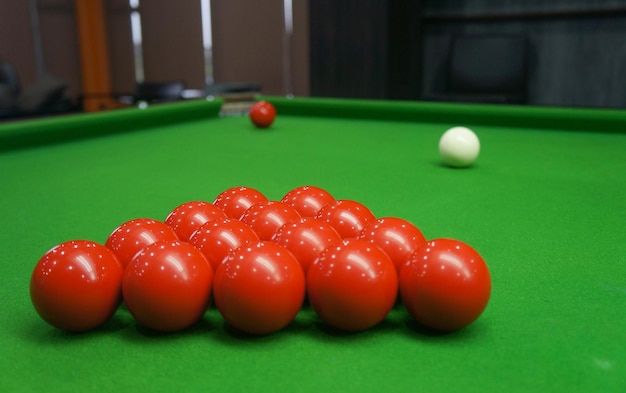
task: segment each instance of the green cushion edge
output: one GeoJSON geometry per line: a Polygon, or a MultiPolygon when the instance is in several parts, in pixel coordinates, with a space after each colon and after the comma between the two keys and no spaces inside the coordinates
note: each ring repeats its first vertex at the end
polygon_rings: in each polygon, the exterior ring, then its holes
{"type": "Polygon", "coordinates": [[[621,109],[605,109],[501,105],[487,104],[468,104],[410,101],[394,101],[351,99],[317,98],[292,98],[269,96],[259,96],[258,99],[272,102],[276,107],[278,114],[348,118],[379,119],[433,123],[444,123],[448,124],[511,127],[618,133],[626,133],[626,111],[621,109]]]}
{"type": "Polygon", "coordinates": [[[24,121],[16,121],[0,125],[0,151],[4,151],[72,140],[102,136],[125,132],[138,131],[148,128],[182,122],[194,121],[218,116],[222,105],[222,100],[195,100],[164,104],[152,105],[142,109],[133,107],[103,112],[74,114],[24,121]]]}

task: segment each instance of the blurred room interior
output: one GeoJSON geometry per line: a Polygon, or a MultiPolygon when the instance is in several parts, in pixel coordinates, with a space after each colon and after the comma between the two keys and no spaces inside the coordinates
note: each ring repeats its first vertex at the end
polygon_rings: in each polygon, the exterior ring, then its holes
{"type": "Polygon", "coordinates": [[[112,109],[149,101],[202,98],[208,96],[261,94],[396,100],[422,100],[556,106],[619,108],[626,107],[626,0],[597,2],[589,0],[524,1],[452,0],[369,0],[365,1],[301,0],[193,0],[176,2],[164,0],[27,0],[1,2],[0,16],[0,117],[9,118],[22,116],[112,109]]]}

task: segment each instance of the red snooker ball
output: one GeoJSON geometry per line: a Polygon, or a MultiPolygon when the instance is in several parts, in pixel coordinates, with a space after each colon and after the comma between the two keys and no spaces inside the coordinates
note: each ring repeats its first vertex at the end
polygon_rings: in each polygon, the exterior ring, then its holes
{"type": "Polygon", "coordinates": [[[344,239],[339,244],[327,248],[309,268],[307,275],[308,298],[312,307],[322,320],[332,327],[342,330],[355,332],[370,328],[383,321],[394,306],[398,291],[398,277],[392,261],[380,248],[363,240],[357,239],[344,239]]]}
{"type": "Polygon", "coordinates": [[[253,335],[263,335],[275,332],[285,327],[294,320],[303,303],[305,294],[305,276],[296,258],[284,248],[272,242],[250,243],[233,251],[229,256],[217,269],[214,281],[214,300],[217,308],[227,323],[239,330],[253,335]]]}
{"type": "Polygon", "coordinates": [[[91,330],[105,323],[115,312],[121,301],[121,287],[123,268],[112,251],[100,244],[84,240],[73,240],[56,246],[44,254],[33,271],[30,283],[30,297],[36,311],[46,322],[60,329],[77,332],[91,330]]]}
{"type": "Polygon", "coordinates": [[[303,217],[315,217],[322,208],[336,199],[327,191],[318,187],[312,186],[302,186],[293,189],[286,194],[280,201],[291,206],[297,210],[301,215],[303,217]]]}
{"type": "Polygon", "coordinates": [[[420,246],[427,242],[421,231],[414,225],[406,220],[394,217],[384,217],[368,223],[357,237],[378,246],[389,255],[395,266],[398,273],[400,272],[401,268],[410,258],[412,253],[420,246]]]}
{"type": "Polygon", "coordinates": [[[239,219],[244,212],[251,206],[259,202],[265,201],[268,199],[259,191],[250,187],[241,186],[239,187],[233,187],[226,190],[219,194],[214,200],[213,204],[223,210],[229,218],[239,219]]]}
{"type": "Polygon", "coordinates": [[[226,214],[218,207],[205,201],[192,201],[181,204],[169,213],[165,220],[165,224],[173,228],[180,240],[188,241],[193,233],[202,225],[218,218],[225,218],[226,214]]]}
{"type": "Polygon", "coordinates": [[[325,249],[341,241],[341,237],[333,227],[322,221],[309,217],[303,217],[299,219],[285,224],[276,232],[272,239],[273,241],[289,250],[297,259],[302,267],[305,274],[308,272],[309,267],[325,249]]]}
{"type": "Polygon", "coordinates": [[[249,112],[249,116],[252,122],[256,127],[261,128],[266,128],[270,126],[274,121],[276,116],[276,111],[274,106],[270,103],[266,101],[258,101],[252,105],[249,112]]]}
{"type": "Polygon", "coordinates": [[[114,252],[121,264],[126,267],[134,256],[145,247],[158,241],[165,240],[174,241],[179,239],[176,233],[170,226],[160,221],[146,218],[138,218],[123,223],[110,234],[106,241],[105,246],[114,252]]]}
{"type": "Polygon", "coordinates": [[[196,322],[202,317],[209,304],[213,277],[213,269],[201,252],[188,243],[179,241],[161,241],[149,245],[136,255],[125,270],[122,285],[123,297],[129,311],[140,324],[155,331],[172,332],[184,329],[196,322]]]}
{"type": "Polygon", "coordinates": [[[438,331],[454,331],[469,325],[481,315],[488,303],[491,291],[491,279],[487,265],[479,253],[470,246],[458,240],[441,238],[429,241],[417,249],[400,271],[400,291],[403,303],[411,316],[421,325],[438,331]]]}
{"type": "Polygon", "coordinates": [[[350,238],[358,236],[359,234],[368,223],[376,219],[373,213],[367,207],[360,203],[352,200],[335,200],[322,208],[318,213],[315,218],[322,220],[334,227],[343,238],[350,238]]]}
{"type": "Polygon", "coordinates": [[[205,224],[195,231],[190,240],[191,244],[203,253],[211,265],[215,272],[219,265],[224,261],[231,251],[250,242],[256,242],[261,241],[253,229],[240,221],[229,218],[222,218],[205,224]]]}
{"type": "Polygon", "coordinates": [[[261,240],[271,240],[275,233],[280,227],[289,222],[300,218],[300,214],[292,207],[283,203],[271,200],[267,200],[253,205],[248,209],[244,213],[240,218],[240,221],[251,227],[257,234],[261,240]]]}

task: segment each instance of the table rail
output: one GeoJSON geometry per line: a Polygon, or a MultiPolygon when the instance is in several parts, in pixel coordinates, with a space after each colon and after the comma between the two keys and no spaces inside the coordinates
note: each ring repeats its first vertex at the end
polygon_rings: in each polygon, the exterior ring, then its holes
{"type": "Polygon", "coordinates": [[[0,152],[46,144],[109,135],[118,133],[143,130],[151,127],[164,126],[169,124],[199,120],[218,116],[222,104],[221,100],[196,100],[149,106],[143,109],[131,108],[95,113],[85,113],[33,120],[19,121],[0,125],[0,152]]]}
{"type": "Polygon", "coordinates": [[[320,98],[292,98],[264,96],[258,97],[274,104],[279,115],[323,116],[328,117],[391,120],[450,124],[511,127],[614,133],[626,133],[626,110],[527,106],[498,105],[490,104],[467,104],[413,101],[396,101],[320,98]]]}

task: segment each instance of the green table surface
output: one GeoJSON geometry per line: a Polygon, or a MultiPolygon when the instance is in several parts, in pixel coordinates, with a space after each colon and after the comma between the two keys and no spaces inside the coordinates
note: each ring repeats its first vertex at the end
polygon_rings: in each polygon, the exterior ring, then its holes
{"type": "Polygon", "coordinates": [[[269,130],[256,130],[245,117],[218,117],[221,102],[197,101],[0,125],[0,205],[3,226],[0,232],[0,391],[159,391],[410,392],[626,392],[626,111],[523,107],[269,97],[276,105],[280,116],[269,130]],[[214,309],[208,310],[203,320],[184,332],[158,335],[137,325],[123,306],[103,328],[85,334],[70,334],[52,328],[39,318],[29,300],[29,279],[36,262],[50,247],[70,239],[90,239],[103,243],[112,230],[126,220],[139,217],[162,219],[176,206],[190,200],[212,201],[221,191],[240,184],[256,188],[275,200],[299,185],[315,185],[326,189],[339,199],[353,199],[364,203],[378,216],[398,216],[415,223],[428,238],[453,237],[471,244],[483,255],[492,273],[493,291],[487,310],[474,324],[453,334],[436,335],[416,329],[400,305],[378,327],[356,334],[343,334],[327,329],[310,308],[304,308],[292,324],[276,334],[254,338],[233,332],[214,309]],[[472,126],[481,141],[481,155],[473,167],[459,170],[442,166],[436,148],[441,133],[453,125],[472,126]]]}

